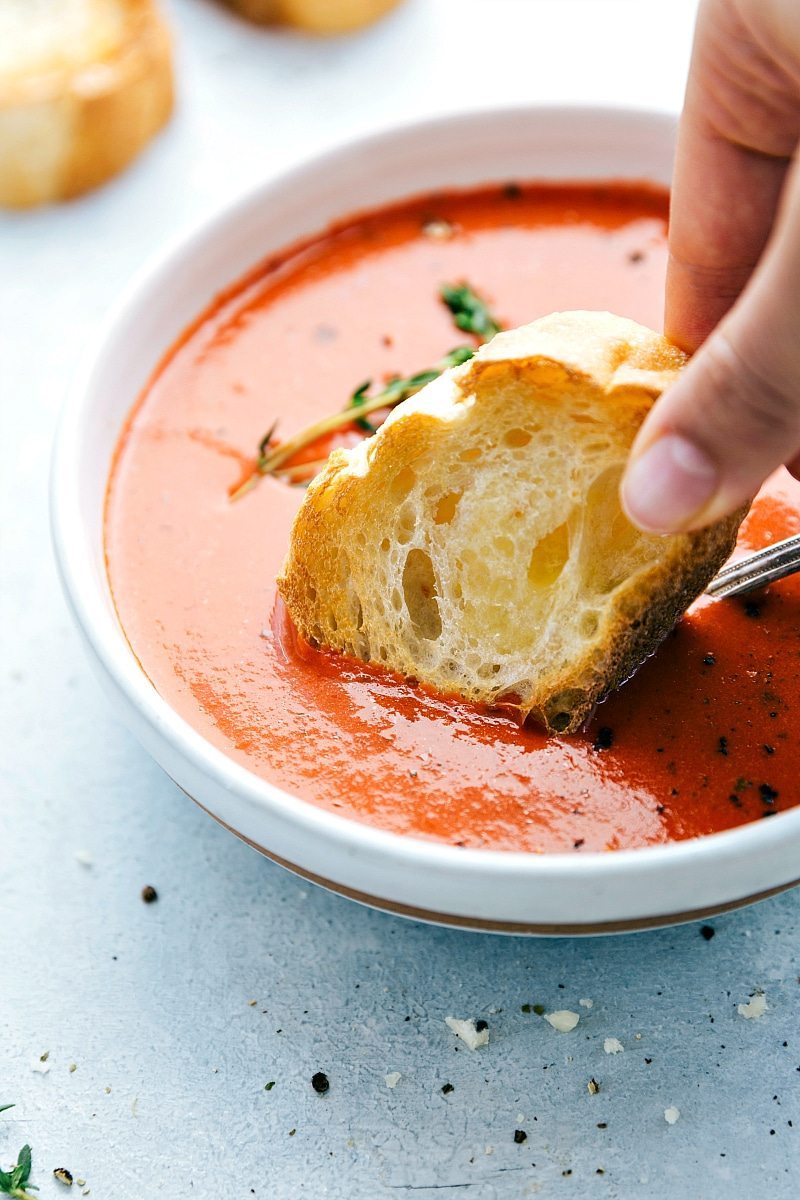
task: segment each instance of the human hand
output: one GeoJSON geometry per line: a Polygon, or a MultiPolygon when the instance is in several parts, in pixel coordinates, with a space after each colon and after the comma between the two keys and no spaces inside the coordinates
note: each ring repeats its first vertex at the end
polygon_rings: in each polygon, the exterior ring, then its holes
{"type": "Polygon", "coordinates": [[[622,501],[631,520],[645,530],[665,533],[697,528],[723,517],[753,496],[769,473],[783,463],[800,479],[800,16],[799,0],[701,0],[684,110],[680,123],[671,207],[665,334],[691,353],[701,346],[679,381],[655,405],[637,436],[622,486],[622,501]]]}

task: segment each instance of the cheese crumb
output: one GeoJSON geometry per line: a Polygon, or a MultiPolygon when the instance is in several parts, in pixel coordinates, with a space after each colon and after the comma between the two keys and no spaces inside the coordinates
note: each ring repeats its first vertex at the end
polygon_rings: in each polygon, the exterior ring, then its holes
{"type": "Polygon", "coordinates": [[[673,1105],[664,1110],[664,1118],[668,1124],[673,1125],[677,1122],[681,1114],[679,1109],[673,1105]]]}
{"type": "Polygon", "coordinates": [[[544,1014],[544,1019],[555,1029],[560,1032],[565,1033],[569,1032],[576,1027],[580,1019],[579,1014],[568,1010],[558,1010],[552,1013],[544,1014]]]}
{"type": "Polygon", "coordinates": [[[593,1006],[593,999],[584,998],[579,1000],[579,1005],[587,1009],[591,1009],[593,1006]]]}
{"type": "Polygon", "coordinates": [[[487,1044],[489,1040],[489,1028],[478,1030],[474,1019],[464,1020],[448,1016],[444,1019],[449,1029],[472,1050],[487,1044]]]}
{"type": "Polygon", "coordinates": [[[401,1072],[395,1071],[386,1075],[384,1079],[386,1086],[392,1089],[394,1089],[401,1078],[401,1072]]]}
{"type": "Polygon", "coordinates": [[[765,994],[759,990],[751,996],[750,1000],[746,1003],[740,1003],[737,1007],[738,1014],[747,1019],[757,1019],[761,1017],[768,1008],[765,994]]]}
{"type": "Polygon", "coordinates": [[[603,1047],[606,1054],[616,1054],[622,1052],[624,1048],[623,1044],[615,1037],[609,1037],[604,1039],[603,1047]]]}

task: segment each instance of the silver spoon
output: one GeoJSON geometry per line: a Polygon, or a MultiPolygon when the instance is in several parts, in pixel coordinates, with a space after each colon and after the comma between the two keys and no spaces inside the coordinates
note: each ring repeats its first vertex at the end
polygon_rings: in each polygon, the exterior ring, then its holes
{"type": "Polygon", "coordinates": [[[800,533],[748,555],[722,568],[706,587],[706,594],[720,599],[745,593],[800,571],[800,533]]]}

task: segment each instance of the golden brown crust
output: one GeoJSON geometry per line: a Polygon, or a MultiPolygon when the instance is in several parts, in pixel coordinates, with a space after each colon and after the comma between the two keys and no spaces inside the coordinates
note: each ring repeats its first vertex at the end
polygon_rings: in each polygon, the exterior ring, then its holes
{"type": "Polygon", "coordinates": [[[635,433],[655,398],[676,376],[686,357],[657,334],[609,314],[557,314],[493,339],[472,361],[451,371],[395,410],[378,434],[352,451],[336,451],[309,490],[295,523],[278,587],[302,637],[418,678],[442,691],[529,714],[552,732],[575,732],[609,691],[620,685],[657,646],[731,553],[743,510],[707,529],[663,539],[637,533],[622,517],[616,493],[617,481],[635,433]],[[532,584],[533,556],[559,534],[564,542],[560,561],[538,560],[532,584]],[[555,465],[548,458],[547,433],[558,442],[555,465]],[[474,453],[476,436],[486,451],[464,467],[463,459],[474,453]],[[539,433],[526,442],[525,423],[539,433]],[[538,495],[543,524],[536,526],[538,495]],[[527,530],[514,540],[513,527],[527,530]]]}
{"type": "Polygon", "coordinates": [[[283,23],[311,33],[333,35],[354,31],[378,19],[398,4],[400,0],[226,0],[227,4],[249,20],[262,24],[283,23]]]}
{"type": "Polygon", "coordinates": [[[167,121],[173,108],[173,79],[171,35],[154,0],[109,0],[121,11],[122,35],[118,43],[94,60],[50,66],[43,62],[40,69],[0,81],[0,205],[21,208],[75,197],[107,181],[127,166],[167,121]]]}

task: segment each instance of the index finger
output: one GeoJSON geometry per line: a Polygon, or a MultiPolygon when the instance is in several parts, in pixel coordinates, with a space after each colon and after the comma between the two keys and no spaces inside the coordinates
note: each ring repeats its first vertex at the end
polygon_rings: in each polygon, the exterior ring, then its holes
{"type": "Polygon", "coordinates": [[[665,334],[690,352],[701,344],[739,296],[761,256],[775,218],[780,192],[798,133],[797,99],[783,84],[783,69],[741,23],[736,6],[717,0],[707,0],[700,8],[685,103],[679,129],[671,207],[665,322],[665,334]]]}

